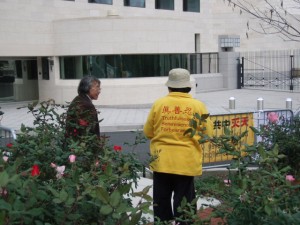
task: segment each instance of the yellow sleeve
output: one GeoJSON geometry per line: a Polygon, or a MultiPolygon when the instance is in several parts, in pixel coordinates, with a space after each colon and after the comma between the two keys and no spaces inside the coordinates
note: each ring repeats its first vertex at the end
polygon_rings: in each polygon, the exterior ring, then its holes
{"type": "Polygon", "coordinates": [[[154,135],[154,117],[153,106],[150,111],[147,119],[145,125],[144,123],[143,131],[146,137],[150,139],[152,139],[154,135]]]}

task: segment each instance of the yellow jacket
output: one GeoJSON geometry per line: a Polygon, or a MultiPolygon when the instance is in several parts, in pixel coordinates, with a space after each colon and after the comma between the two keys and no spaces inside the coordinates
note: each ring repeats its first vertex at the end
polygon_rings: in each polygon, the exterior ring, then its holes
{"type": "MultiPolygon", "coordinates": [[[[202,175],[202,160],[203,154],[201,146],[198,142],[200,137],[196,134],[192,139],[189,135],[183,136],[184,132],[189,128],[190,128],[189,123],[195,113],[204,114],[208,114],[206,107],[203,103],[193,98],[190,94],[178,92],[170,92],[168,95],[155,101],[151,109],[143,129],[146,137],[150,139],[150,152],[152,159],[150,165],[150,169],[157,172],[167,173],[191,176],[202,175]]],[[[213,126],[209,117],[204,124],[206,128],[205,134],[212,135],[213,126]]]]}

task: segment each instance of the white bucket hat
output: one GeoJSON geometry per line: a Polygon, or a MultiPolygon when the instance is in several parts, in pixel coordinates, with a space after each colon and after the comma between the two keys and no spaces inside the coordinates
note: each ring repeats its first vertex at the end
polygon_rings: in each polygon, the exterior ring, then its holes
{"type": "Polygon", "coordinates": [[[173,88],[184,88],[188,87],[191,88],[192,86],[190,80],[190,74],[188,70],[180,68],[176,68],[169,71],[169,77],[167,83],[166,81],[166,86],[173,88]]]}

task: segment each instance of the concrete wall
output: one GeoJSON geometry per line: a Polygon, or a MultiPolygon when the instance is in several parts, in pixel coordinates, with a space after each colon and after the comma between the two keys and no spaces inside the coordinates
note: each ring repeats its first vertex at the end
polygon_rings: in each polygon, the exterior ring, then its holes
{"type": "MultiPolygon", "coordinates": [[[[39,75],[38,82],[23,79],[15,82],[15,96],[16,100],[35,98],[42,100],[53,98],[62,103],[69,101],[76,95],[78,80],[60,80],[58,56],[109,54],[132,54],[195,53],[195,34],[199,34],[199,44],[196,52],[219,52],[219,35],[237,35],[241,37],[241,46],[235,49],[236,52],[278,49],[291,49],[300,47],[300,43],[290,42],[284,42],[276,35],[266,36],[247,29],[247,23],[250,18],[245,14],[240,15],[238,10],[234,11],[221,0],[200,0],[201,13],[183,12],[182,7],[182,0],[175,0],[175,10],[155,10],[154,0],[146,0],[146,8],[124,7],[122,0],[114,0],[113,5],[97,4],[92,4],[85,0],[66,1],[60,0],[0,0],[0,57],[29,57],[54,56],[54,64],[53,69],[50,73],[50,80],[45,80],[39,75]],[[245,37],[247,31],[249,38],[245,37]]],[[[97,104],[107,105],[120,104],[140,104],[151,103],[158,97],[166,93],[165,81],[166,77],[157,78],[102,79],[102,94],[97,104]]],[[[220,53],[220,74],[210,74],[194,76],[198,83],[196,90],[211,90],[223,88],[236,88],[236,62],[231,53],[220,53]]],[[[255,0],[259,3],[265,2],[262,0],[255,0]]],[[[255,22],[251,20],[251,25],[255,26],[255,22]]]]}
{"type": "Polygon", "coordinates": [[[239,56],[239,53],[235,52],[219,52],[219,68],[223,75],[223,87],[227,89],[236,89],[237,87],[237,68],[238,62],[237,60],[239,56]]]}
{"type": "Polygon", "coordinates": [[[196,85],[196,93],[200,92],[204,92],[211,91],[220,90],[224,89],[223,78],[224,77],[223,74],[219,73],[215,73],[217,74],[195,74],[191,76],[195,79],[196,85]]]}
{"type": "MultiPolygon", "coordinates": [[[[11,0],[9,1],[0,1],[0,56],[49,56],[61,54],[80,54],[85,52],[98,53],[105,52],[98,45],[105,38],[104,48],[108,51],[106,45],[109,40],[120,42],[124,41],[125,46],[132,39],[144,42],[148,35],[147,43],[154,42],[159,46],[153,49],[144,46],[130,49],[119,44],[120,52],[139,50],[138,52],[154,51],[159,47],[163,47],[157,52],[174,52],[174,47],[182,52],[191,52],[190,44],[194,45],[194,36],[188,34],[200,34],[200,52],[218,52],[218,35],[241,35],[241,47],[236,51],[250,51],[275,49],[291,49],[300,44],[292,42],[284,42],[277,35],[266,36],[247,29],[247,22],[251,20],[251,25],[255,27],[256,23],[245,14],[240,15],[238,10],[233,11],[224,1],[214,0],[201,0],[200,13],[182,12],[182,0],[175,0],[175,10],[158,10],[154,8],[154,0],[146,0],[146,8],[128,7],[123,7],[123,1],[113,1],[113,5],[97,4],[88,3],[88,0],[65,1],[61,0],[35,0],[27,1],[11,0]],[[175,45],[180,37],[185,43],[189,43],[183,51],[175,45]],[[79,45],[72,49],[76,43],[88,47],[79,52],[79,45]],[[112,16],[120,22],[111,21],[112,16]],[[186,27],[182,29],[181,23],[186,23],[186,27]],[[167,46],[162,46],[162,42],[166,42],[167,46]],[[247,31],[249,39],[245,36],[247,31]],[[170,30],[174,32],[168,34],[170,30]]],[[[153,47],[153,43],[148,47],[153,47]]]]}

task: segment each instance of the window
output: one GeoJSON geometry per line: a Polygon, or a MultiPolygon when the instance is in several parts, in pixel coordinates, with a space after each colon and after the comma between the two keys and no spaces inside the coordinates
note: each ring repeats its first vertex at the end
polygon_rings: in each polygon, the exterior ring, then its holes
{"type": "Polygon", "coordinates": [[[195,54],[191,54],[189,55],[190,71],[191,74],[195,74],[212,73],[218,73],[219,71],[219,62],[218,53],[197,53],[195,54]]]}
{"type": "Polygon", "coordinates": [[[187,54],[170,54],[150,55],[106,55],[86,56],[60,57],[60,69],[61,79],[79,79],[83,77],[83,75],[91,74],[99,78],[116,78],[139,77],[145,77],[166,76],[170,69],[179,67],[183,68],[187,68],[187,54]]]}
{"type": "Polygon", "coordinates": [[[155,8],[158,9],[173,10],[174,10],[174,0],[155,0],[155,8]]]}
{"type": "Polygon", "coordinates": [[[37,64],[37,60],[28,60],[27,63],[27,74],[28,80],[36,80],[38,79],[37,64]]]}
{"type": "Polygon", "coordinates": [[[138,7],[145,8],[145,0],[124,0],[124,6],[138,7]]]}
{"type": "Polygon", "coordinates": [[[190,12],[200,12],[200,0],[183,0],[183,11],[190,12]]]}
{"type": "Polygon", "coordinates": [[[200,52],[200,34],[195,34],[195,50],[196,54],[198,52],[200,52]]]}
{"type": "Polygon", "coordinates": [[[15,62],[16,68],[16,72],[17,78],[22,78],[23,76],[22,61],[20,60],[16,60],[15,62]]]}
{"type": "Polygon", "coordinates": [[[47,57],[42,57],[42,76],[43,80],[49,80],[49,63],[50,63],[47,57]]]}
{"type": "Polygon", "coordinates": [[[92,3],[107,4],[112,5],[112,0],[88,0],[88,3],[92,3]]]}
{"type": "Polygon", "coordinates": [[[235,47],[240,47],[240,39],[238,36],[237,38],[233,37],[225,37],[227,38],[222,38],[220,39],[221,45],[222,48],[235,47]]]}

